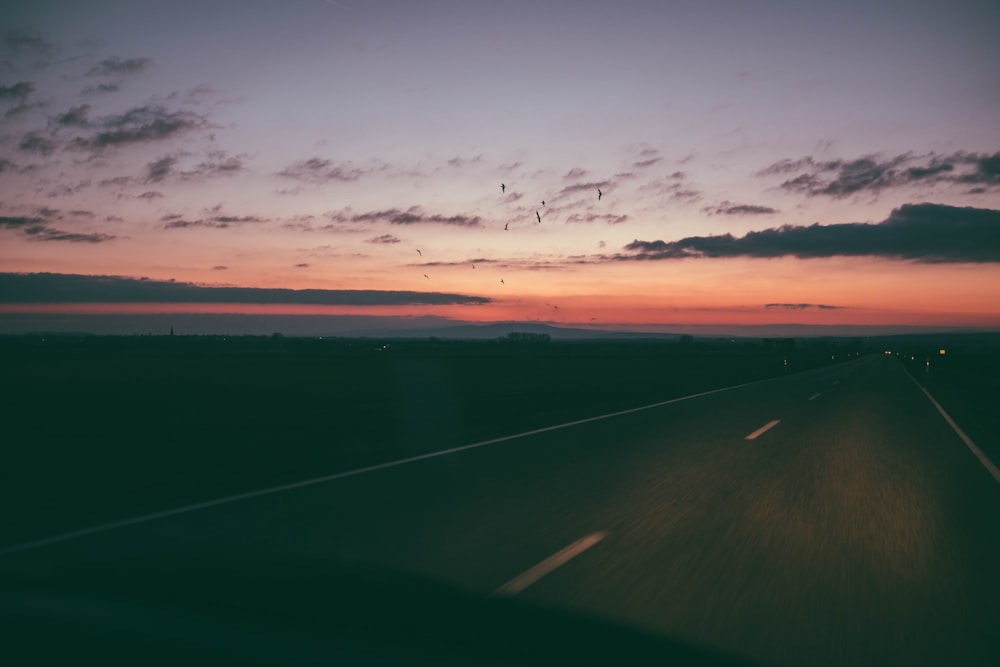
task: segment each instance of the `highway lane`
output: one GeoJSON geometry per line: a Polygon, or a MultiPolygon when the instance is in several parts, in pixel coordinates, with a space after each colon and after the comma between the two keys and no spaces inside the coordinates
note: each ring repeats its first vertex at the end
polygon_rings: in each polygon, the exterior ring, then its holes
{"type": "Polygon", "coordinates": [[[496,592],[557,607],[580,610],[769,664],[970,664],[999,654],[994,634],[999,624],[1000,489],[892,358],[869,357],[822,369],[342,479],[147,522],[0,557],[5,573],[54,571],[97,563],[159,566],[192,555],[326,559],[332,567],[379,566],[459,586],[484,597],[496,592]],[[570,546],[595,535],[585,547],[516,591],[503,588],[570,546]]]}

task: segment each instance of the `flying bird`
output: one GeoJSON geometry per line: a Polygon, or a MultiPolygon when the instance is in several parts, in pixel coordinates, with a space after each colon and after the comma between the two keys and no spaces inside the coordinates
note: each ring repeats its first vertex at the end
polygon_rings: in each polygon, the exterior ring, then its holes
{"type": "Polygon", "coordinates": [[[505,225],[504,230],[507,231],[509,230],[509,223],[505,223],[505,225]]]}
{"type": "Polygon", "coordinates": [[[536,211],[536,215],[538,223],[542,222],[541,221],[540,215],[538,211],[536,211]]]}
{"type": "Polygon", "coordinates": [[[501,284],[505,284],[503,279],[501,279],[500,282],[501,284]]]}
{"type": "Polygon", "coordinates": [[[424,278],[429,280],[429,276],[427,274],[423,274],[424,278]]]}
{"type": "Polygon", "coordinates": [[[505,192],[505,184],[503,183],[501,183],[501,189],[502,193],[505,192]]]}
{"type": "Polygon", "coordinates": [[[541,200],[541,203],[544,208],[545,205],[545,200],[541,200]]]}
{"type": "Polygon", "coordinates": [[[599,202],[603,194],[600,188],[597,189],[598,193],[598,196],[599,202]]]}
{"type": "Polygon", "coordinates": [[[415,250],[417,251],[418,255],[422,256],[422,252],[418,249],[415,250]]]}

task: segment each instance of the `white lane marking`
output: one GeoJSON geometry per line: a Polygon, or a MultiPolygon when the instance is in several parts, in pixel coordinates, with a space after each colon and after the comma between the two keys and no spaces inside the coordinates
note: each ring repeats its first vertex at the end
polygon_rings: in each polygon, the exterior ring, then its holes
{"type": "Polygon", "coordinates": [[[32,549],[129,526],[170,517],[226,504],[320,484],[477,448],[542,433],[620,416],[749,386],[775,381],[782,378],[770,378],[702,392],[656,403],[537,429],[443,450],[436,451],[301,481],[233,495],[180,507],[71,531],[32,541],[0,548],[0,556],[32,549]]]}
{"type": "Polygon", "coordinates": [[[780,423],[780,420],[773,420],[746,436],[744,440],[754,440],[764,433],[771,429],[775,426],[780,423]]]}
{"type": "Polygon", "coordinates": [[[922,386],[907,370],[906,374],[923,393],[938,411],[959,437],[998,483],[1000,483],[1000,470],[978,447],[974,442],[958,425],[930,393],[927,389],[922,386]]]}
{"type": "Polygon", "coordinates": [[[808,398],[809,401],[812,401],[820,397],[821,393],[817,392],[808,398]]]}
{"type": "Polygon", "coordinates": [[[501,586],[492,595],[513,596],[596,544],[606,537],[606,532],[597,532],[580,539],[557,552],[501,586]]]}

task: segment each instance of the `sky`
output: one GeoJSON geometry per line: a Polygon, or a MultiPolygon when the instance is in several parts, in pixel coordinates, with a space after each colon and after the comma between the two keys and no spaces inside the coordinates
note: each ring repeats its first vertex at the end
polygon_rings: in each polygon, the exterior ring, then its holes
{"type": "Polygon", "coordinates": [[[116,322],[169,313],[292,316],[382,317],[387,321],[544,322],[558,325],[653,331],[781,325],[1000,329],[1000,5],[993,0],[833,2],[707,0],[686,2],[299,0],[65,2],[34,0],[4,4],[0,33],[0,334],[40,328],[54,316],[114,316],[116,322]]]}

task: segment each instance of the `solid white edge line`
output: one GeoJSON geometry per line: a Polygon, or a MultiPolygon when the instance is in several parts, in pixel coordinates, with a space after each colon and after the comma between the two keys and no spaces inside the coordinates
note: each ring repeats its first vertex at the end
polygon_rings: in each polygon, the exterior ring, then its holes
{"type": "Polygon", "coordinates": [[[443,450],[428,453],[301,481],[233,495],[162,511],[80,529],[32,541],[0,548],[0,556],[53,544],[115,529],[239,501],[324,483],[433,458],[520,438],[646,410],[727,391],[778,380],[783,378],[767,378],[759,380],[670,399],[656,403],[537,429],[443,450]]]}
{"type": "Polygon", "coordinates": [[[607,534],[603,532],[597,532],[584,537],[562,549],[504,584],[494,591],[492,595],[512,596],[522,591],[537,581],[593,546],[605,538],[607,534]]]}
{"type": "Polygon", "coordinates": [[[743,439],[748,440],[754,440],[764,433],[776,426],[781,421],[776,419],[769,422],[748,435],[743,439]]]}
{"type": "Polygon", "coordinates": [[[974,442],[957,424],[925,387],[918,382],[904,366],[904,371],[914,384],[920,389],[949,425],[997,482],[1000,483],[1000,470],[978,447],[974,442]]]}

